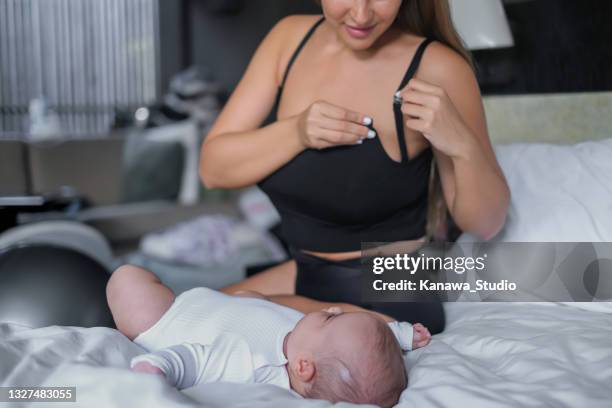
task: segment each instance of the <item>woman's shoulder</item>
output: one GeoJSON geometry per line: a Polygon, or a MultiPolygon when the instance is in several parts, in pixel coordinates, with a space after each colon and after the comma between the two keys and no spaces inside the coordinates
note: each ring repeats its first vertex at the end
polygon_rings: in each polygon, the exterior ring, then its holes
{"type": "Polygon", "coordinates": [[[423,54],[419,69],[419,76],[424,80],[429,82],[442,84],[457,80],[457,78],[466,75],[474,75],[471,66],[461,54],[445,43],[435,40],[430,43],[423,54]]]}
{"type": "Polygon", "coordinates": [[[298,45],[293,43],[299,43],[306,33],[323,15],[289,15],[284,17],[276,23],[274,29],[283,40],[283,51],[296,45],[298,45]]]}
{"type": "MultiPolygon", "coordinates": [[[[285,67],[298,46],[308,31],[323,15],[296,15],[287,15],[277,22],[273,29],[279,39],[279,67],[285,67]]],[[[279,69],[279,74],[282,74],[283,69],[279,69]]]]}
{"type": "Polygon", "coordinates": [[[307,14],[295,14],[291,15],[288,15],[279,20],[276,24],[279,25],[286,26],[289,28],[293,27],[294,28],[302,26],[305,27],[314,25],[314,23],[323,17],[323,15],[317,14],[313,15],[307,14]]]}
{"type": "Polygon", "coordinates": [[[273,30],[277,33],[279,37],[285,39],[286,45],[290,45],[288,44],[297,37],[303,36],[308,30],[311,27],[323,16],[321,15],[299,15],[289,15],[284,17],[277,22],[273,28],[273,30]]]}

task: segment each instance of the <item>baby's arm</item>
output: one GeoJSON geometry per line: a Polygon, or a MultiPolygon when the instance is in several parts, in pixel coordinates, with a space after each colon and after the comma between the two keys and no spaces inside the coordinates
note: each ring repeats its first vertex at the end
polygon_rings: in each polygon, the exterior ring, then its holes
{"type": "Polygon", "coordinates": [[[133,358],[130,363],[130,368],[135,371],[156,373],[155,366],[160,370],[170,384],[180,389],[188,388],[200,383],[223,381],[245,383],[253,381],[253,364],[250,350],[247,344],[239,338],[226,334],[222,334],[209,345],[185,342],[133,358]]]}
{"type": "Polygon", "coordinates": [[[198,375],[205,365],[210,356],[211,348],[199,344],[184,343],[173,346],[153,352],[137,356],[130,361],[130,368],[135,371],[155,373],[155,369],[143,364],[138,363],[147,363],[152,366],[158,368],[172,386],[182,389],[190,387],[194,385],[198,382],[198,375]]]}
{"type": "Polygon", "coordinates": [[[388,325],[391,329],[400,344],[401,349],[404,351],[410,351],[427,345],[431,339],[431,335],[426,327],[419,323],[412,324],[405,322],[389,322],[388,325]]]}

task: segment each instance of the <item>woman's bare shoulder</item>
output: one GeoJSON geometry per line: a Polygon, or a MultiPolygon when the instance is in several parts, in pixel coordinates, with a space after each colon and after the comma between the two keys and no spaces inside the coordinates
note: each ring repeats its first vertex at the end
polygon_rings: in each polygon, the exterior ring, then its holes
{"type": "Polygon", "coordinates": [[[435,84],[442,85],[451,83],[474,77],[474,73],[470,65],[462,55],[451,47],[439,41],[433,41],[427,48],[423,55],[419,70],[420,77],[424,80],[435,84]]]}
{"type": "Polygon", "coordinates": [[[284,68],[288,65],[289,60],[301,41],[309,30],[323,15],[290,15],[283,18],[277,22],[275,29],[281,40],[279,47],[279,76],[284,72],[284,68]]]}
{"type": "Polygon", "coordinates": [[[275,31],[279,38],[283,39],[281,51],[285,51],[297,42],[298,43],[308,30],[308,29],[314,25],[316,21],[320,19],[322,15],[287,15],[277,22],[273,29],[275,31]]]}
{"type": "Polygon", "coordinates": [[[298,14],[294,15],[289,15],[284,17],[276,23],[281,26],[286,30],[286,34],[296,33],[300,32],[302,28],[306,27],[310,28],[317,21],[323,16],[321,15],[315,15],[298,14]]]}

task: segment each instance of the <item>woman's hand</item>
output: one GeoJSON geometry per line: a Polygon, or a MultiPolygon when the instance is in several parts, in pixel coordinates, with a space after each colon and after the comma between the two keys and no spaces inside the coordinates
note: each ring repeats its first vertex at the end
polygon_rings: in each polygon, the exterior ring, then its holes
{"type": "Polygon", "coordinates": [[[244,297],[255,298],[270,301],[270,298],[258,292],[249,290],[238,290],[240,291],[233,292],[232,295],[238,297],[244,297]]]}
{"type": "Polygon", "coordinates": [[[322,100],[313,103],[303,112],[297,118],[298,133],[301,144],[306,148],[321,149],[339,145],[350,145],[361,144],[364,138],[372,138],[376,136],[376,132],[366,127],[372,123],[372,118],[367,116],[338,106],[322,100]]]}
{"type": "Polygon", "coordinates": [[[322,311],[329,313],[334,315],[341,314],[344,312],[342,308],[338,306],[330,306],[332,307],[323,308],[322,311]]]}
{"type": "Polygon", "coordinates": [[[407,127],[420,132],[435,148],[451,157],[463,157],[473,140],[465,136],[471,133],[444,89],[413,77],[404,89],[398,92],[403,101],[401,109],[404,115],[404,120],[407,127]]]}

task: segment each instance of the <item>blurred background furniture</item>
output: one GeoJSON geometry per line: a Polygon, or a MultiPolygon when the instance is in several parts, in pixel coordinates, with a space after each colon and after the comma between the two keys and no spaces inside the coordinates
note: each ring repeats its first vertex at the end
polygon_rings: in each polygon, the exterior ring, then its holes
{"type": "MultiPolygon", "coordinates": [[[[50,220],[70,220],[88,224],[104,234],[118,260],[141,256],[140,245],[142,238],[204,215],[224,215],[246,219],[239,202],[246,190],[223,191],[203,189],[197,175],[197,151],[208,129],[242,75],[258,44],[278,20],[289,14],[320,14],[320,8],[311,0],[280,2],[276,0],[101,0],[94,2],[68,2],[57,0],[0,0],[0,205],[0,230],[50,220]]],[[[578,2],[572,0],[494,1],[450,1],[457,28],[475,58],[477,76],[484,98],[490,135],[494,144],[521,141],[574,142],[585,138],[609,138],[612,82],[612,49],[608,44],[612,29],[607,17],[612,13],[612,3],[606,0],[578,2]],[[474,22],[473,6],[484,16],[474,22]]],[[[278,238],[277,227],[268,224],[264,229],[278,238]]],[[[247,274],[270,266],[246,267],[247,274]]]]}

